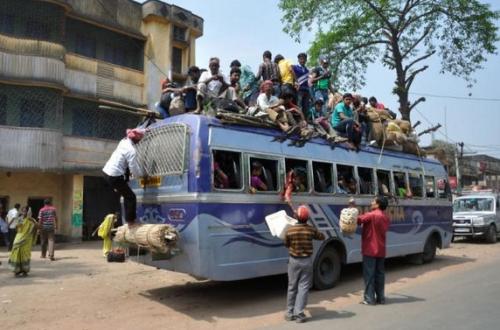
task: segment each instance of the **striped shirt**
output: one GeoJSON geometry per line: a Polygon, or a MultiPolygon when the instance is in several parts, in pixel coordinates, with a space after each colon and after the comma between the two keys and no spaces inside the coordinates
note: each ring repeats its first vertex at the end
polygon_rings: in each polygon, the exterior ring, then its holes
{"type": "Polygon", "coordinates": [[[50,205],[47,205],[40,209],[38,217],[41,227],[45,230],[54,230],[55,228],[56,216],[56,208],[50,205]]]}
{"type": "Polygon", "coordinates": [[[325,238],[324,234],[319,231],[315,228],[307,224],[296,224],[288,229],[286,234],[285,241],[285,246],[289,249],[289,254],[293,257],[307,257],[313,254],[313,250],[312,239],[320,240],[324,240],[325,238]]]}

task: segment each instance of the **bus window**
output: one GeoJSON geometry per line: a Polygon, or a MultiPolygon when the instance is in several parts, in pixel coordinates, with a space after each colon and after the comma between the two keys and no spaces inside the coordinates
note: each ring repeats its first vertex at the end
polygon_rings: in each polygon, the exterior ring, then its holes
{"type": "Polygon", "coordinates": [[[434,177],[430,176],[425,176],[425,192],[426,192],[425,196],[428,198],[435,198],[435,191],[436,193],[434,177]]]}
{"type": "Polygon", "coordinates": [[[370,168],[358,167],[358,174],[360,190],[360,194],[369,195],[373,195],[375,194],[374,183],[373,173],[373,169],[370,168]]]}
{"type": "Polygon", "coordinates": [[[312,163],[314,182],[314,191],[320,193],[332,193],[334,192],[332,180],[332,165],[328,163],[316,162],[312,163]]]}
{"type": "Polygon", "coordinates": [[[277,191],[278,183],[277,177],[278,167],[278,161],[276,160],[265,159],[250,157],[250,186],[254,192],[259,191],[277,191]]]}
{"type": "Polygon", "coordinates": [[[241,153],[235,152],[217,150],[213,150],[212,154],[213,164],[212,162],[213,175],[212,180],[214,189],[233,189],[238,190],[242,188],[241,171],[241,153]]]}
{"type": "Polygon", "coordinates": [[[413,197],[423,197],[423,185],[422,176],[418,174],[409,173],[409,183],[410,187],[413,197]]]}
{"type": "Polygon", "coordinates": [[[285,164],[286,174],[293,170],[295,174],[295,183],[294,181],[295,188],[294,192],[299,192],[297,193],[305,192],[309,191],[308,182],[308,162],[303,160],[291,159],[285,159],[285,164]]]}
{"type": "Polygon", "coordinates": [[[381,170],[377,170],[376,172],[377,176],[378,188],[378,193],[381,195],[387,196],[391,196],[390,176],[390,172],[389,171],[381,170]]]}
{"type": "Polygon", "coordinates": [[[437,187],[438,197],[440,198],[449,199],[451,196],[451,190],[448,181],[445,179],[441,179],[437,180],[437,187]]]}
{"type": "Polygon", "coordinates": [[[393,175],[395,189],[397,197],[403,198],[412,196],[411,195],[411,191],[407,188],[409,188],[406,182],[406,174],[402,172],[394,172],[393,175]]]}
{"type": "Polygon", "coordinates": [[[342,165],[337,164],[337,187],[335,192],[338,194],[357,194],[357,183],[354,174],[354,166],[342,165]]]}

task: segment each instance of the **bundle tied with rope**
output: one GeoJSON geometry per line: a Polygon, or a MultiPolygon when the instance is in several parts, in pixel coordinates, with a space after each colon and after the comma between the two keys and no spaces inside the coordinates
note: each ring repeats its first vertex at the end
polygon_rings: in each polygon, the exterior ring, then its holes
{"type": "Polygon", "coordinates": [[[347,235],[351,235],[356,232],[357,227],[357,223],[359,212],[357,208],[353,207],[349,207],[341,210],[341,212],[339,222],[340,228],[343,233],[347,235]]]}
{"type": "Polygon", "coordinates": [[[143,224],[130,227],[127,224],[118,228],[115,236],[114,241],[120,244],[135,244],[141,247],[143,247],[153,252],[162,253],[166,254],[170,252],[172,248],[176,247],[177,242],[179,238],[179,235],[176,229],[170,225],[166,224],[143,224]]]}

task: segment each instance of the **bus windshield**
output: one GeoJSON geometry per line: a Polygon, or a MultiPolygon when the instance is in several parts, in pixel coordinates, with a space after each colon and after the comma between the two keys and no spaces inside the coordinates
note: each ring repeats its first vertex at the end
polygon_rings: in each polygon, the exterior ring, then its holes
{"type": "Polygon", "coordinates": [[[493,212],[493,199],[489,198],[461,198],[456,200],[453,204],[453,212],[468,212],[472,211],[489,212],[493,212]]]}

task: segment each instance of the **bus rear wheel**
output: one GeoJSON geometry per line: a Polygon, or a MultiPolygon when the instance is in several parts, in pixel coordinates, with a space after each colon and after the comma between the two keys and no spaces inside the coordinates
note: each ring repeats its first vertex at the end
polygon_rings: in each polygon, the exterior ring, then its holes
{"type": "Polygon", "coordinates": [[[326,247],[321,253],[318,257],[315,263],[314,270],[314,287],[318,290],[322,290],[332,288],[338,281],[340,277],[341,267],[341,261],[340,256],[338,252],[335,248],[331,247],[326,247]]]}
{"type": "Polygon", "coordinates": [[[427,240],[425,246],[424,245],[424,250],[422,254],[422,259],[423,263],[428,263],[434,260],[436,254],[437,246],[438,245],[437,240],[434,236],[430,236],[427,240]]]}

